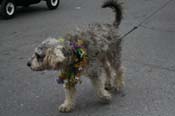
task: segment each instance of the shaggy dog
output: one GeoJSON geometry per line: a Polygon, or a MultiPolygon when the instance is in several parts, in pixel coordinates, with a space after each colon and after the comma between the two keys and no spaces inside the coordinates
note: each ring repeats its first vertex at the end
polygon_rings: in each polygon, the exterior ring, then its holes
{"type": "Polygon", "coordinates": [[[122,9],[121,5],[118,1],[110,0],[105,2],[102,6],[102,8],[108,7],[113,9],[115,13],[115,20],[113,24],[96,24],[88,25],[88,27],[82,29],[78,29],[73,33],[68,33],[63,37],[56,39],[50,38],[44,41],[36,48],[34,53],[30,60],[28,61],[27,65],[34,71],[53,70],[57,70],[61,72],[61,73],[57,81],[58,83],[62,83],[64,85],[65,93],[65,100],[63,104],[59,108],[59,112],[69,112],[73,110],[75,96],[76,90],[76,84],[81,81],[79,80],[82,75],[88,76],[91,81],[93,86],[94,86],[97,93],[102,102],[106,103],[110,102],[111,98],[111,94],[107,90],[114,88],[117,90],[121,90],[124,86],[123,73],[121,62],[121,43],[122,39],[118,36],[118,27],[122,19],[122,9]],[[103,83],[102,78],[102,71],[104,71],[106,75],[105,83],[103,83]]]}

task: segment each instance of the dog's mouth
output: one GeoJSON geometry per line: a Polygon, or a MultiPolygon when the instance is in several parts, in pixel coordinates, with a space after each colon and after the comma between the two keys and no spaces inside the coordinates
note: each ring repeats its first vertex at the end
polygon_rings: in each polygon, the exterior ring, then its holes
{"type": "Polygon", "coordinates": [[[31,62],[27,62],[27,66],[33,71],[42,71],[44,69],[37,67],[38,68],[34,67],[36,68],[32,67],[32,66],[31,62]]]}
{"type": "Polygon", "coordinates": [[[34,68],[30,67],[31,70],[34,71],[43,71],[43,69],[39,68],[34,68]]]}

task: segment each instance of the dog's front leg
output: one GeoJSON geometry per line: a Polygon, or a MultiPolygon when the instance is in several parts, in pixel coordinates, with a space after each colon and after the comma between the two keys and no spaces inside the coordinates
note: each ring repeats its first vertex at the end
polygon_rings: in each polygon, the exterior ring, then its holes
{"type": "Polygon", "coordinates": [[[60,105],[59,110],[61,112],[71,112],[73,109],[75,100],[75,96],[76,90],[75,86],[73,87],[68,87],[64,86],[65,94],[65,99],[64,103],[60,105]]]}

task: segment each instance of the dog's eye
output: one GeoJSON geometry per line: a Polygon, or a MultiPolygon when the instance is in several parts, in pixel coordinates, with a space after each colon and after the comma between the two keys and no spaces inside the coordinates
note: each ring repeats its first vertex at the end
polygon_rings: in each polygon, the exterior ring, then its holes
{"type": "Polygon", "coordinates": [[[40,55],[37,53],[35,53],[35,55],[38,61],[42,61],[45,56],[46,55],[40,55]]]}
{"type": "Polygon", "coordinates": [[[35,53],[35,55],[37,59],[41,57],[40,56],[38,53],[35,53]]]}

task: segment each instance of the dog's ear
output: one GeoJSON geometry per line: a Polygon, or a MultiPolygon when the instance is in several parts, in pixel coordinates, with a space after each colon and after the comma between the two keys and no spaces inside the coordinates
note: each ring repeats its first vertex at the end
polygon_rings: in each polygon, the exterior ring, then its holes
{"type": "Polygon", "coordinates": [[[55,60],[58,62],[63,62],[65,59],[64,52],[63,54],[62,48],[64,47],[60,46],[58,46],[54,48],[54,53],[56,56],[55,60]]]}

